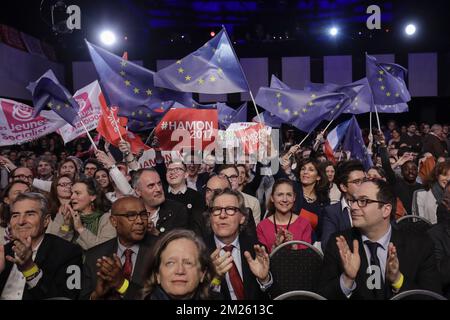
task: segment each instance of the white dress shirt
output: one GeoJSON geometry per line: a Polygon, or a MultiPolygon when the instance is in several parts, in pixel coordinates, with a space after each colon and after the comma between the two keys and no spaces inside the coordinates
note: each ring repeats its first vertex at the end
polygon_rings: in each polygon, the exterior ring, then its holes
{"type": "Polygon", "coordinates": [[[353,227],[352,219],[351,214],[351,209],[346,200],[345,197],[342,197],[341,200],[341,204],[342,210],[343,212],[346,208],[347,210],[347,212],[349,219],[351,227],[353,227]]]}
{"type": "MultiPolygon", "coordinates": [[[[34,288],[42,277],[43,274],[41,269],[39,275],[32,280],[27,282],[25,278],[22,273],[18,269],[16,264],[14,264],[11,270],[1,295],[0,300],[22,300],[23,295],[25,288],[26,283],[30,289],[34,288]]],[[[33,248],[32,254],[32,258],[34,262],[37,252],[43,240],[43,238],[38,244],[34,250],[33,248]]]]}
{"type": "Polygon", "coordinates": [[[168,193],[170,193],[176,195],[181,194],[185,194],[187,190],[187,185],[184,185],[183,187],[178,190],[180,191],[175,192],[171,187],[170,185],[168,188],[168,193]]]}

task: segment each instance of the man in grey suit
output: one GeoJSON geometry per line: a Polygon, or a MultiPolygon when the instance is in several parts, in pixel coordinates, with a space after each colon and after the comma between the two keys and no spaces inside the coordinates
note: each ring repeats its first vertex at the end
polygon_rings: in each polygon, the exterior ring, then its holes
{"type": "Polygon", "coordinates": [[[111,224],[116,228],[117,237],[86,251],[82,282],[81,299],[138,299],[145,280],[145,266],[151,249],[156,239],[154,235],[147,232],[148,214],[141,199],[131,196],[127,196],[117,200],[113,205],[111,211],[111,224]]]}

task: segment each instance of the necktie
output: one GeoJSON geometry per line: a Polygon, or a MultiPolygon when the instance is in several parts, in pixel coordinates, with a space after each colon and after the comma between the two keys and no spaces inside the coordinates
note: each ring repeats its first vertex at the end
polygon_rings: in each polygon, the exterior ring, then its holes
{"type": "MultiPolygon", "coordinates": [[[[238,270],[234,262],[234,260],[232,263],[233,265],[229,272],[229,278],[235,294],[237,298],[237,300],[244,300],[245,296],[243,282],[241,278],[238,270]]],[[[230,245],[223,247],[224,251],[232,253],[234,246],[230,245]]]]}
{"type": "Polygon", "coordinates": [[[124,252],[125,258],[125,262],[122,269],[123,276],[128,280],[130,280],[133,268],[132,257],[133,251],[130,249],[126,249],[124,252]]]}
{"type": "Polygon", "coordinates": [[[363,242],[367,245],[369,249],[371,257],[370,258],[370,265],[373,266],[378,266],[379,270],[380,270],[381,284],[381,290],[377,290],[377,289],[373,290],[374,295],[377,300],[382,300],[386,297],[384,292],[386,288],[385,288],[383,279],[382,274],[380,261],[377,254],[377,250],[380,245],[379,243],[367,240],[363,242]]]}

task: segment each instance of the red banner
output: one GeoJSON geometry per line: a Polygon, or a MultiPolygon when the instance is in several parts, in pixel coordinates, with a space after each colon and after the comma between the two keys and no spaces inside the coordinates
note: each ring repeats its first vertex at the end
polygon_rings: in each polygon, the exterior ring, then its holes
{"type": "Polygon", "coordinates": [[[258,151],[261,139],[266,138],[265,131],[265,125],[259,123],[248,127],[248,128],[236,131],[235,134],[240,140],[241,144],[243,147],[246,154],[254,153],[258,151]]]}
{"type": "Polygon", "coordinates": [[[213,109],[170,109],[155,129],[155,134],[159,141],[161,150],[178,150],[185,149],[204,150],[207,146],[215,141],[218,127],[218,119],[217,110],[213,109]]]}

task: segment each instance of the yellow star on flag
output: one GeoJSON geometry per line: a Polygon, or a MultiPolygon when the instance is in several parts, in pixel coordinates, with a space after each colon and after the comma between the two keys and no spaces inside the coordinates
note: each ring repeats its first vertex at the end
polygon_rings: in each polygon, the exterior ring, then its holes
{"type": "Polygon", "coordinates": [[[140,90],[138,88],[134,88],[134,90],[133,90],[135,94],[139,94],[140,90]]]}
{"type": "Polygon", "coordinates": [[[127,61],[126,60],[122,60],[121,63],[122,67],[126,67],[127,63],[127,61]]]}
{"type": "Polygon", "coordinates": [[[384,91],[385,90],[385,86],[381,86],[380,89],[384,91]]]}
{"type": "Polygon", "coordinates": [[[377,81],[382,82],[383,80],[383,78],[381,77],[377,79],[379,80],[377,81]]]}
{"type": "Polygon", "coordinates": [[[281,93],[277,93],[276,96],[278,98],[282,97],[281,96],[281,93]]]}
{"type": "Polygon", "coordinates": [[[298,111],[296,111],[292,114],[295,116],[298,116],[299,115],[298,111]]]}
{"type": "Polygon", "coordinates": [[[287,115],[288,114],[290,113],[289,109],[285,109],[284,111],[287,115]]]}
{"type": "Polygon", "coordinates": [[[282,106],[282,102],[280,102],[282,101],[278,102],[277,106],[278,104],[278,107],[280,107],[282,106]]]}
{"type": "Polygon", "coordinates": [[[222,74],[223,72],[224,71],[220,68],[218,68],[217,72],[219,73],[217,74],[222,74]]]}
{"type": "Polygon", "coordinates": [[[133,111],[131,115],[134,116],[136,115],[136,112],[133,111]]]}
{"type": "Polygon", "coordinates": [[[388,92],[385,94],[389,97],[392,95],[390,94],[392,93],[388,92]]]}
{"type": "Polygon", "coordinates": [[[400,95],[401,94],[397,93],[396,92],[395,97],[399,97],[400,95]]]}
{"type": "Polygon", "coordinates": [[[190,77],[189,75],[185,77],[186,82],[187,81],[190,81],[191,79],[191,75],[190,77]]]}
{"type": "Polygon", "coordinates": [[[147,88],[146,93],[149,97],[150,96],[152,95],[152,90],[148,89],[147,88]]]}
{"type": "Polygon", "coordinates": [[[384,73],[383,69],[382,71],[381,69],[379,72],[380,75],[383,75],[384,73]]]}
{"type": "Polygon", "coordinates": [[[211,76],[209,80],[212,82],[215,82],[216,80],[217,79],[213,76],[211,76]]]}
{"type": "Polygon", "coordinates": [[[147,118],[151,118],[151,114],[149,113],[147,113],[147,118]]]}
{"type": "Polygon", "coordinates": [[[60,104],[59,106],[58,104],[56,107],[57,110],[60,110],[61,108],[60,104]]]}
{"type": "Polygon", "coordinates": [[[179,60],[175,63],[177,64],[181,64],[182,62],[182,60],[179,60]]]}
{"type": "Polygon", "coordinates": [[[184,73],[184,69],[180,67],[178,70],[178,71],[180,74],[184,73]]]}
{"type": "Polygon", "coordinates": [[[314,104],[311,100],[309,103],[308,101],[308,106],[313,106],[314,104]]]}
{"type": "Polygon", "coordinates": [[[308,110],[305,108],[303,110],[304,113],[307,113],[308,110]]]}
{"type": "Polygon", "coordinates": [[[317,97],[316,94],[312,94],[311,97],[311,98],[315,99],[317,97]]]}
{"type": "Polygon", "coordinates": [[[53,103],[51,102],[50,102],[46,105],[50,108],[54,107],[53,106],[53,103]]]}
{"type": "Polygon", "coordinates": [[[198,82],[201,86],[204,82],[204,80],[203,79],[199,79],[198,82]]]}
{"type": "Polygon", "coordinates": [[[124,82],[126,86],[130,86],[131,84],[132,83],[128,80],[125,80],[124,82]]]}
{"type": "Polygon", "coordinates": [[[68,104],[64,104],[65,107],[68,108],[70,107],[68,104]]]}
{"type": "Polygon", "coordinates": [[[139,115],[142,115],[144,113],[142,112],[144,111],[140,110],[138,111],[139,115]]]}
{"type": "Polygon", "coordinates": [[[120,73],[121,76],[125,76],[126,75],[125,71],[122,70],[120,73]]]}

